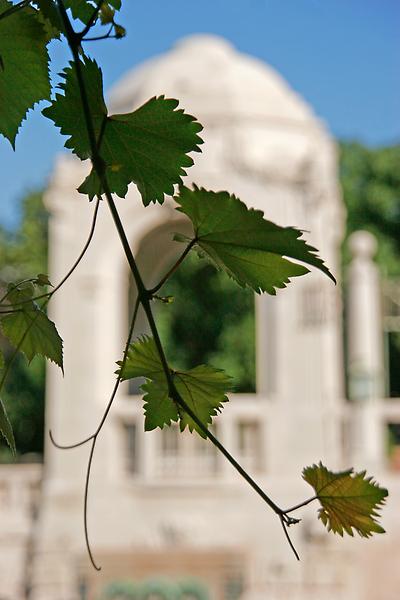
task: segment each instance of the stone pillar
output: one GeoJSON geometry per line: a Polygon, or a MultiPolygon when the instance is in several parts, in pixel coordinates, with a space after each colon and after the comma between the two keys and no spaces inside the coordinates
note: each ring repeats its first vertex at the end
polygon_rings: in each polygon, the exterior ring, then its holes
{"type": "Polygon", "coordinates": [[[382,465],[384,449],[384,432],[380,417],[379,407],[384,394],[384,358],[380,282],[378,269],[374,261],[377,244],[373,235],[365,231],[359,231],[352,234],[348,242],[353,258],[347,273],[348,287],[347,313],[348,355],[349,395],[354,404],[352,430],[353,461],[363,467],[378,468],[382,465]]]}

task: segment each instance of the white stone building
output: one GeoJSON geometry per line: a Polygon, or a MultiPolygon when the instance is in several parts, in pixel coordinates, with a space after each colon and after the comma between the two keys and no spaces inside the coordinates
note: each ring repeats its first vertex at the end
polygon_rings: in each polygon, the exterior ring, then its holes
{"type": "MultiPolygon", "coordinates": [[[[142,587],[140,600],[397,600],[400,583],[398,546],[400,478],[388,468],[384,443],[387,424],[400,422],[400,402],[384,400],[382,330],[378,274],[373,263],[373,239],[359,232],[352,241],[354,259],[350,269],[348,289],[348,369],[352,402],[346,401],[341,289],[318,272],[294,280],[286,290],[256,298],[257,382],[255,394],[234,394],[217,421],[218,437],[281,506],[290,506],[310,496],[310,487],[301,480],[302,467],[321,460],[333,470],[350,466],[369,469],[392,493],[382,519],[388,533],[370,540],[342,539],[327,533],[316,519],[316,504],[299,512],[304,521],[291,532],[302,561],[297,563],[287,544],[278,519],[220,456],[192,434],[175,435],[175,429],[143,433],[142,401],[123,384],[98,444],[92,471],[89,502],[89,533],[95,557],[103,570],[98,573],[90,566],[84,543],[82,511],[85,468],[89,450],[87,446],[69,452],[57,450],[46,440],[44,471],[32,464],[0,468],[0,501],[4,518],[0,528],[0,600],[91,600],[137,596],[111,596],[110,584],[128,580],[142,587]],[[156,592],[160,578],[169,583],[163,596],[156,592]],[[185,594],[178,586],[190,580],[185,594]]],[[[277,223],[307,230],[306,236],[337,276],[339,271],[339,249],[343,236],[345,216],[338,186],[336,150],[329,133],[307,105],[268,65],[239,53],[224,40],[209,36],[193,36],[177,44],[170,52],[129,73],[111,92],[112,112],[129,112],[155,94],[174,97],[203,124],[205,145],[187,179],[210,189],[227,189],[277,223]]],[[[115,362],[121,357],[129,316],[129,273],[120,243],[105,204],[101,208],[94,242],[78,270],[52,302],[51,313],[65,342],[65,378],[50,366],[48,370],[46,419],[58,442],[69,444],[93,433],[115,381],[115,362]]],[[[79,254],[90,226],[93,206],[75,191],[88,167],[66,155],[59,158],[45,199],[50,213],[50,278],[59,282],[79,254]]],[[[171,203],[144,208],[133,185],[126,199],[117,203],[133,249],[148,285],[156,281],[180,251],[170,234],[185,227],[171,203]]]]}

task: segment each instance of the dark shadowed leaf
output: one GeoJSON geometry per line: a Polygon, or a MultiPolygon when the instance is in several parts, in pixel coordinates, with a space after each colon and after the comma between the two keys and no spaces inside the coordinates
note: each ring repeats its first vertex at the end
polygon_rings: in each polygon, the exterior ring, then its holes
{"type": "MultiPolygon", "coordinates": [[[[74,151],[77,156],[83,160],[91,157],[91,149],[84,115],[78,83],[77,70],[75,64],[71,62],[69,66],[62,73],[63,80],[59,87],[65,94],[57,94],[51,105],[42,111],[45,116],[52,120],[60,129],[62,134],[69,136],[64,146],[74,151]]],[[[107,115],[107,109],[103,97],[103,85],[102,74],[96,62],[87,58],[80,64],[84,77],[95,136],[98,140],[105,119],[107,115]]]]}
{"type": "Polygon", "coordinates": [[[60,14],[54,1],[52,0],[36,0],[32,3],[39,8],[40,12],[38,16],[46,31],[48,39],[59,38],[60,33],[64,33],[64,27],[62,19],[60,14]]]}
{"type": "MultiPolygon", "coordinates": [[[[165,195],[174,195],[174,185],[182,182],[181,176],[187,175],[185,169],[193,165],[193,159],[187,155],[193,151],[199,151],[199,145],[202,141],[197,134],[203,128],[194,118],[177,108],[179,101],[161,96],[152,99],[132,113],[110,116],[107,120],[103,132],[100,145],[100,152],[107,165],[106,174],[111,190],[121,197],[125,197],[129,183],[134,182],[137,186],[145,205],[156,201],[163,203],[165,195]]],[[[97,175],[93,171],[78,190],[91,198],[103,192],[97,175]]]]}
{"type": "MultiPolygon", "coordinates": [[[[0,122],[0,133],[6,137],[15,148],[15,139],[20,125],[27,113],[37,102],[50,97],[50,88],[48,68],[48,55],[46,47],[48,36],[43,26],[39,21],[36,10],[27,7],[0,21],[0,122]]],[[[5,12],[12,4],[4,0],[0,0],[0,13],[5,12]]]]}
{"type": "Polygon", "coordinates": [[[22,351],[30,362],[37,354],[47,357],[58,365],[63,369],[63,358],[62,341],[53,322],[48,318],[46,314],[32,303],[29,303],[26,308],[22,309],[18,312],[6,315],[2,318],[0,324],[4,334],[14,346],[22,351]]]}
{"type": "MultiPolygon", "coordinates": [[[[92,115],[94,134],[101,156],[105,163],[108,183],[111,191],[124,198],[129,184],[133,182],[137,185],[145,205],[157,201],[162,203],[165,195],[174,195],[174,185],[182,183],[181,177],[186,174],[185,169],[193,164],[193,159],[187,155],[193,151],[199,151],[199,145],[202,141],[198,134],[203,128],[194,118],[178,108],[178,101],[161,96],[150,100],[132,113],[108,116],[103,97],[103,88],[101,71],[95,62],[86,58],[80,65],[92,115]]],[[[83,160],[92,154],[83,113],[76,68],[71,64],[62,74],[64,81],[60,86],[65,95],[58,94],[50,107],[44,109],[43,114],[54,121],[64,135],[70,136],[65,145],[71,149],[83,160]]],[[[78,190],[92,198],[104,192],[96,172],[92,171],[78,190]]]]}

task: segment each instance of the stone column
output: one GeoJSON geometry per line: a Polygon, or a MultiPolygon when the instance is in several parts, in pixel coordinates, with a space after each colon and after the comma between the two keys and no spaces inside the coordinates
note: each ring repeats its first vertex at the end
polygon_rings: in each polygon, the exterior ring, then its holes
{"type": "Polygon", "coordinates": [[[349,394],[353,403],[352,420],[352,435],[353,461],[363,467],[378,468],[382,465],[384,449],[384,432],[380,417],[379,406],[384,395],[384,361],[380,282],[378,269],[374,261],[377,244],[373,235],[365,231],[359,231],[352,234],[348,241],[353,258],[347,273],[348,287],[347,312],[349,394]]]}

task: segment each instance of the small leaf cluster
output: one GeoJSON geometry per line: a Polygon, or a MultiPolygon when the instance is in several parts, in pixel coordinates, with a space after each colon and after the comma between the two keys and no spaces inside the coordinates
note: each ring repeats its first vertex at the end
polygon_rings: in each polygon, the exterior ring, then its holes
{"type": "MultiPolygon", "coordinates": [[[[145,430],[152,430],[179,421],[182,432],[187,426],[190,431],[196,430],[202,437],[206,437],[205,433],[185,410],[172,398],[162,364],[153,339],[148,336],[144,336],[130,346],[125,363],[119,362],[120,368],[117,372],[122,381],[138,377],[145,377],[147,381],[140,387],[144,393],[145,430]]],[[[185,371],[170,369],[170,374],[178,392],[186,404],[202,423],[206,426],[212,422],[212,417],[221,411],[224,402],[228,401],[227,392],[232,389],[231,378],[221,370],[207,365],[200,365],[192,369],[185,371]]]]}
{"type": "MultiPolygon", "coordinates": [[[[44,287],[51,285],[46,274],[38,274],[35,278],[25,280],[16,284],[9,284],[5,293],[0,301],[0,330],[14,349],[14,353],[19,351],[23,353],[29,362],[37,355],[41,355],[52,361],[63,370],[63,343],[54,323],[48,317],[44,310],[35,300],[35,294],[40,295],[44,287]]],[[[11,448],[15,453],[15,446],[14,437],[2,402],[0,408],[0,430],[11,448]]],[[[5,363],[3,354],[0,350],[0,370],[5,371],[5,363]]]]}

